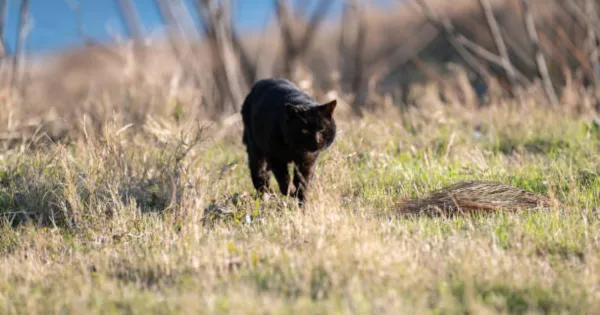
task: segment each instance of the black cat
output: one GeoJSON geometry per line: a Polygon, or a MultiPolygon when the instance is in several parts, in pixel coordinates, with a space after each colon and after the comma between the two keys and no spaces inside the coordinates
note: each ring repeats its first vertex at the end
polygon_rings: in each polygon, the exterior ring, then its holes
{"type": "Polygon", "coordinates": [[[332,145],[336,135],[336,125],[332,115],[336,105],[336,99],[325,104],[320,104],[288,80],[279,78],[270,78],[257,81],[244,101],[241,111],[244,126],[243,141],[247,149],[249,167],[253,184],[257,191],[261,194],[269,190],[269,171],[273,172],[282,194],[295,196],[301,206],[304,204],[309,183],[313,175],[315,163],[320,152],[332,145]],[[288,169],[290,163],[295,163],[293,184],[290,183],[290,175],[288,169]]]}

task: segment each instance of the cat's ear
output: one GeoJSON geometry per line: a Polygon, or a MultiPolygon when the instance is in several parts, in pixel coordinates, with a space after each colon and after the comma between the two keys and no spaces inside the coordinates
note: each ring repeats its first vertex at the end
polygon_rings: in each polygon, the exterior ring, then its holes
{"type": "Polygon", "coordinates": [[[320,106],[324,113],[327,118],[332,118],[333,112],[337,104],[337,100],[335,99],[331,101],[320,106]]]}

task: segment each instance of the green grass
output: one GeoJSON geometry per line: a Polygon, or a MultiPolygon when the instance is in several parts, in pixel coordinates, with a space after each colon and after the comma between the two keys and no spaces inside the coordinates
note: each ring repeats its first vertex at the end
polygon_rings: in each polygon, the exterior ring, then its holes
{"type": "Polygon", "coordinates": [[[589,122],[542,110],[531,110],[525,115],[502,108],[491,108],[467,115],[449,109],[440,114],[368,116],[358,121],[340,121],[337,142],[320,158],[310,201],[303,213],[290,200],[277,195],[265,201],[255,200],[248,173],[239,125],[218,137],[216,126],[202,131],[203,140],[196,144],[194,129],[185,129],[179,113],[161,132],[118,132],[120,125],[109,126],[104,136],[76,139],[73,143],[5,153],[0,163],[0,312],[8,314],[36,313],[85,314],[102,313],[175,313],[330,314],[334,313],[485,314],[574,314],[591,313],[600,307],[600,134],[589,122]],[[565,205],[547,212],[461,216],[452,218],[398,217],[393,209],[401,199],[424,196],[427,192],[465,179],[495,180],[548,195],[565,205]],[[229,216],[204,218],[204,209],[212,203],[223,204],[236,211],[229,216]],[[481,136],[474,133],[474,125],[480,124],[481,136]]]}

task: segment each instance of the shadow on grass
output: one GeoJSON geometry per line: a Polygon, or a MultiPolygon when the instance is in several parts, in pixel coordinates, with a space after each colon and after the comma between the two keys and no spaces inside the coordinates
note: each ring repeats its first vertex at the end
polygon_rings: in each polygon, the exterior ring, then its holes
{"type": "MultiPolygon", "coordinates": [[[[584,301],[572,298],[564,294],[555,288],[546,288],[537,284],[533,284],[516,287],[503,283],[475,283],[468,285],[472,288],[467,289],[467,284],[463,281],[456,280],[451,282],[451,292],[454,297],[460,301],[465,302],[470,298],[469,295],[473,294],[475,298],[485,304],[493,307],[500,312],[505,312],[509,314],[527,314],[531,312],[540,312],[544,314],[555,313],[579,313],[585,309],[585,305],[584,301]]],[[[462,303],[463,306],[468,303],[462,303]]]]}
{"type": "Polygon", "coordinates": [[[502,153],[506,155],[510,155],[517,152],[522,151],[533,154],[549,154],[553,152],[561,152],[573,148],[573,144],[561,139],[533,138],[524,140],[507,137],[501,137],[498,142],[494,147],[494,151],[502,153]]]}

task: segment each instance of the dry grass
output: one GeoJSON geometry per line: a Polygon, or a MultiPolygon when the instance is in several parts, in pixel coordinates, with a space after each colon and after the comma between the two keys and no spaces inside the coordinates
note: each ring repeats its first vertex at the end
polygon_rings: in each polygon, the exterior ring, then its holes
{"type": "Polygon", "coordinates": [[[433,192],[426,198],[402,201],[398,209],[399,213],[416,214],[451,214],[482,212],[513,211],[547,209],[552,205],[551,200],[547,197],[497,182],[479,181],[467,181],[454,184],[450,186],[433,192]]]}
{"type": "Polygon", "coordinates": [[[587,313],[600,307],[600,216],[600,131],[589,118],[572,116],[538,107],[533,100],[527,108],[515,109],[513,102],[470,111],[457,105],[444,106],[431,100],[404,112],[388,107],[383,115],[367,114],[363,119],[340,118],[338,139],[318,163],[315,182],[306,211],[298,211],[293,200],[276,195],[265,201],[255,199],[247,168],[239,123],[221,131],[216,124],[203,128],[193,118],[176,120],[175,116],[161,116],[133,129],[120,119],[106,119],[101,134],[90,129],[66,143],[16,147],[3,153],[0,160],[0,270],[0,311],[7,314],[28,313],[94,314],[119,313],[252,313],[374,313],[378,314],[479,313],[587,313]],[[480,193],[469,200],[514,194],[524,196],[523,189],[558,201],[545,211],[499,212],[482,215],[435,217],[409,217],[397,214],[397,203],[464,181],[499,182],[514,188],[486,184],[473,186],[480,193]],[[503,189],[481,195],[482,187],[503,189]]]}
{"type": "MultiPolygon", "coordinates": [[[[411,98],[416,107],[401,105],[396,94],[380,95],[377,108],[360,119],[353,117],[343,95],[336,110],[340,129],[335,143],[319,160],[309,204],[300,212],[293,200],[276,195],[266,200],[257,200],[249,177],[239,121],[226,126],[210,122],[212,83],[206,79],[199,87],[179,85],[168,60],[157,53],[148,57],[162,60],[139,85],[135,76],[122,75],[128,64],[125,54],[109,68],[100,57],[81,58],[59,81],[57,75],[66,65],[58,61],[56,68],[42,68],[25,101],[2,94],[0,141],[0,312],[8,314],[214,313],[405,314],[540,314],[589,313],[600,307],[600,129],[587,92],[571,85],[573,97],[559,109],[549,110],[539,92],[533,90],[520,108],[513,100],[494,98],[489,107],[479,108],[457,96],[441,103],[435,84],[414,89],[411,98]],[[405,216],[424,209],[424,204],[454,213],[480,209],[471,215],[405,216]],[[93,59],[99,68],[80,67],[93,59]],[[46,103],[47,94],[64,91],[46,103]]],[[[382,34],[398,32],[381,18],[382,34]]],[[[320,95],[330,89],[315,76],[320,95]]],[[[330,69],[317,62],[312,65],[329,75],[330,69]]],[[[373,35],[374,49],[385,49],[373,35]]],[[[464,78],[446,82],[464,86],[464,78]]]]}
{"type": "MultiPolygon", "coordinates": [[[[52,122],[56,127],[57,137],[61,136],[61,131],[81,124],[80,120],[85,112],[88,122],[98,128],[102,126],[104,117],[111,115],[114,110],[123,111],[122,104],[136,103],[144,105],[129,108],[127,123],[143,124],[145,115],[167,115],[174,111],[179,102],[195,110],[187,113],[205,117],[218,115],[216,86],[211,74],[213,67],[208,49],[203,43],[192,42],[191,46],[175,40],[184,54],[180,64],[166,39],[154,39],[150,46],[142,47],[139,55],[134,55],[131,43],[108,44],[77,48],[42,56],[38,60],[30,61],[20,99],[14,100],[14,107],[3,108],[0,120],[6,122],[10,113],[13,121],[12,129],[2,126],[1,133],[13,133],[15,128],[29,120],[52,122]]],[[[365,11],[368,33],[364,57],[369,76],[375,73],[380,77],[379,88],[387,93],[398,93],[398,87],[406,83],[425,83],[433,78],[428,74],[435,70],[443,78],[462,75],[444,64],[449,61],[460,63],[460,58],[453,54],[435,28],[428,24],[419,7],[409,1],[386,11],[369,6],[365,11]],[[411,60],[420,50],[419,57],[428,69],[419,68],[411,60]]],[[[322,96],[330,90],[340,91],[336,77],[345,70],[340,68],[340,53],[337,47],[339,39],[340,21],[330,21],[322,27],[309,50],[305,60],[306,73],[318,95],[322,96]]],[[[427,0],[431,5],[451,18],[461,33],[491,51],[495,51],[495,46],[489,34],[477,0],[463,0],[450,2],[443,0],[427,0]]],[[[264,35],[260,32],[252,34],[243,33],[244,44],[261,77],[275,76],[281,73],[282,42],[275,21],[271,22],[264,35]]],[[[492,0],[499,22],[526,54],[531,54],[520,17],[512,11],[518,0],[492,0]]],[[[541,0],[531,1],[540,21],[555,20],[555,6],[541,0]]],[[[446,79],[449,90],[460,84],[464,105],[475,105],[474,92],[464,90],[468,83],[446,79]]],[[[570,82],[562,77],[561,67],[553,64],[551,69],[557,85],[580,83],[576,76],[570,82]]],[[[581,93],[573,93],[566,105],[581,106],[581,93]]],[[[564,56],[571,62],[570,54],[563,51],[565,47],[556,47],[556,56],[564,56]]],[[[529,65],[521,71],[538,75],[529,65]]],[[[11,69],[9,64],[3,67],[3,78],[11,69]]],[[[571,25],[565,21],[560,26],[570,31],[571,25]]],[[[547,31],[547,38],[554,39],[552,32],[547,31]]],[[[541,21],[539,27],[551,27],[541,21]]],[[[411,97],[408,102],[419,103],[411,97]]],[[[413,89],[410,94],[419,93],[413,89]]],[[[548,51],[554,47],[544,47],[548,51]]],[[[348,95],[340,96],[350,99],[348,95]]]]}

